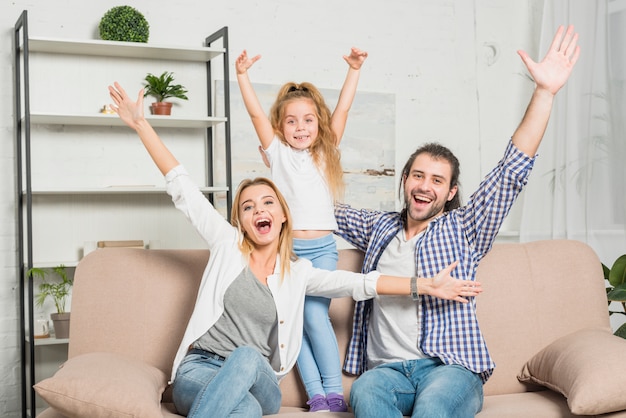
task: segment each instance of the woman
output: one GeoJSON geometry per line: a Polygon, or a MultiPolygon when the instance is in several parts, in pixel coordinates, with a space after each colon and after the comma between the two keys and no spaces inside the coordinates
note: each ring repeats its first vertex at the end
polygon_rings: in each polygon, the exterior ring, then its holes
{"type": "Polygon", "coordinates": [[[450,265],[433,279],[421,278],[415,279],[385,276],[373,271],[366,275],[342,271],[330,271],[314,268],[308,260],[295,258],[292,248],[291,216],[284,199],[270,180],[261,178],[242,182],[234,198],[230,225],[212,206],[146,120],[143,113],[143,91],[139,92],[137,102],[132,101],[117,82],[109,88],[114,110],[127,125],[136,131],[148,152],[164,176],[175,206],[184,213],[207,243],[211,255],[200,285],[195,306],[173,365],[173,399],[178,412],[190,416],[257,416],[278,413],[282,396],[277,382],[294,366],[302,341],[303,307],[306,294],[329,297],[351,296],[357,300],[364,300],[379,294],[411,295],[411,279],[417,284],[417,292],[466,303],[466,296],[475,296],[482,291],[478,283],[454,279],[449,274],[456,264],[450,265]]]}

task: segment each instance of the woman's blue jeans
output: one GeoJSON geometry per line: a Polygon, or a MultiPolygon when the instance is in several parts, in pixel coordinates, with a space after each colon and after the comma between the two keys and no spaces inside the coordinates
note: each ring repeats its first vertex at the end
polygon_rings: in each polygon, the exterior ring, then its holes
{"type": "MultiPolygon", "coordinates": [[[[332,393],[343,393],[341,367],[337,340],[328,314],[330,299],[322,297],[306,296],[304,308],[304,327],[302,348],[297,360],[297,367],[309,398],[318,394],[325,395],[332,393]]],[[[330,270],[336,270],[338,255],[335,238],[331,233],[322,237],[314,239],[294,239],[294,252],[300,257],[311,260],[314,267],[330,270]]]]}
{"type": "Polygon", "coordinates": [[[350,402],[356,417],[363,418],[385,418],[409,416],[413,418],[466,418],[473,417],[482,409],[483,399],[483,383],[478,375],[459,365],[444,365],[437,357],[384,364],[367,371],[354,382],[351,389],[350,402]]]}
{"type": "Polygon", "coordinates": [[[187,354],[180,365],[173,383],[173,400],[178,413],[192,417],[260,417],[264,415],[275,414],[280,410],[281,394],[276,376],[269,363],[256,349],[244,346],[234,350],[226,360],[220,360],[206,355],[191,353],[187,354]]]}

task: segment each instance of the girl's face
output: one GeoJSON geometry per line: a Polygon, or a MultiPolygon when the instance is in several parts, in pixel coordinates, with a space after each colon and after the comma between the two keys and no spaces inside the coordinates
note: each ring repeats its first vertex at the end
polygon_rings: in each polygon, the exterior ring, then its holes
{"type": "Polygon", "coordinates": [[[285,114],[282,125],[284,138],[291,147],[298,150],[304,150],[309,148],[317,138],[318,134],[318,119],[316,115],[316,109],[312,100],[308,99],[296,99],[288,102],[285,106],[285,114]]]}
{"type": "Polygon", "coordinates": [[[266,185],[261,184],[248,187],[241,192],[239,207],[239,222],[244,233],[257,247],[272,245],[278,245],[278,241],[283,224],[287,218],[275,192],[272,188],[266,185]]]}

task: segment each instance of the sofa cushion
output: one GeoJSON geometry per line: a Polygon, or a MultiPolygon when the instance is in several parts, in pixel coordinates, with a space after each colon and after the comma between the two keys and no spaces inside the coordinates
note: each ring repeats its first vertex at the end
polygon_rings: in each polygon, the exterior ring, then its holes
{"type": "Polygon", "coordinates": [[[557,339],[583,328],[610,328],[603,274],[600,261],[589,245],[573,240],[549,240],[524,243],[506,243],[496,244],[480,263],[477,272],[477,280],[482,283],[484,291],[476,300],[478,321],[489,351],[496,365],[494,373],[484,386],[485,396],[527,392],[527,385],[518,381],[517,377],[525,363],[539,351],[557,339]]]}
{"type": "Polygon", "coordinates": [[[161,396],[167,384],[167,378],[164,372],[154,367],[120,354],[99,352],[77,356],[65,362],[53,377],[42,380],[34,386],[35,391],[52,407],[69,418],[92,417],[148,417],[161,416],[161,396]]]}
{"type": "Polygon", "coordinates": [[[582,415],[601,414],[626,409],[626,364],[623,360],[626,349],[626,340],[615,336],[610,331],[603,329],[583,329],[560,338],[540,351],[525,364],[518,378],[521,382],[528,382],[542,385],[563,394],[567,399],[568,406],[573,414],[582,415]]]}

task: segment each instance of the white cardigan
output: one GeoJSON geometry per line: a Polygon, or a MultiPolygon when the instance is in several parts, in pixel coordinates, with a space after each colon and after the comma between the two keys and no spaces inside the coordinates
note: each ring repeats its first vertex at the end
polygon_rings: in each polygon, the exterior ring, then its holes
{"type": "MultiPolygon", "coordinates": [[[[190,178],[184,167],[178,166],[171,170],[165,177],[168,192],[176,207],[184,213],[207,243],[210,251],[210,257],[201,281],[194,309],[173,363],[171,380],[173,381],[178,367],[188,350],[189,345],[202,335],[219,319],[223,312],[223,297],[226,290],[246,266],[246,261],[238,246],[240,238],[237,229],[227,222],[214,208],[190,178]]],[[[309,260],[301,258],[291,263],[290,271],[280,283],[280,261],[277,256],[275,272],[268,279],[268,285],[276,305],[278,324],[278,343],[273,354],[272,364],[280,364],[279,370],[275,371],[279,380],[289,372],[295,363],[301,347],[303,323],[303,310],[305,294],[328,297],[338,297],[351,296],[356,300],[372,299],[376,294],[376,285],[379,275],[375,270],[366,275],[344,271],[330,271],[314,268],[309,260]]]]}

